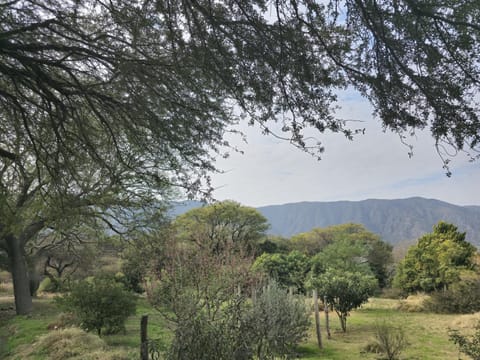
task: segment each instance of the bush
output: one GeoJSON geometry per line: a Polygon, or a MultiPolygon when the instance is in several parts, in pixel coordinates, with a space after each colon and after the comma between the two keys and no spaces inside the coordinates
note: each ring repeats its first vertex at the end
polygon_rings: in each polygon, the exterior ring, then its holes
{"type": "Polygon", "coordinates": [[[134,314],[136,309],[135,296],[131,293],[125,290],[121,284],[116,283],[112,278],[94,278],[91,280],[84,280],[73,285],[70,292],[57,300],[61,307],[68,311],[73,313],[80,322],[80,326],[87,331],[95,329],[100,336],[103,329],[105,333],[117,333],[125,329],[124,325],[127,317],[134,314]]]}
{"type": "Polygon", "coordinates": [[[386,359],[391,360],[398,360],[401,353],[408,345],[404,330],[400,327],[396,327],[386,323],[385,321],[381,323],[377,323],[375,327],[375,333],[374,333],[377,345],[377,349],[382,353],[386,355],[386,359]]]}
{"type": "Polygon", "coordinates": [[[478,324],[476,328],[476,332],[470,337],[468,337],[459,333],[458,330],[449,330],[449,339],[455,343],[459,347],[459,351],[469,356],[474,360],[480,360],[480,324],[478,324]]]}
{"type": "Polygon", "coordinates": [[[431,298],[425,302],[425,308],[430,311],[437,313],[444,313],[461,314],[472,313],[480,311],[480,279],[472,279],[470,280],[465,280],[451,286],[448,290],[435,292],[431,294],[431,298]]]}
{"type": "Polygon", "coordinates": [[[295,358],[295,346],[306,337],[310,325],[309,312],[306,305],[305,300],[301,297],[290,294],[280,287],[276,283],[272,283],[260,294],[254,302],[251,310],[248,314],[248,323],[251,328],[248,332],[253,338],[254,353],[259,359],[290,358],[295,358]]]}

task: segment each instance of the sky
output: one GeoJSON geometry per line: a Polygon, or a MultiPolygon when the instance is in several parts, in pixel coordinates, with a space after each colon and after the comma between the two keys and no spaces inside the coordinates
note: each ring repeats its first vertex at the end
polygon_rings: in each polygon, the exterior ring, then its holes
{"type": "Polygon", "coordinates": [[[451,177],[446,176],[442,161],[435,148],[433,139],[428,131],[418,132],[407,140],[413,147],[413,157],[409,157],[409,148],[402,143],[398,135],[388,131],[383,133],[380,121],[374,118],[369,103],[354,93],[346,92],[340,96],[339,104],[342,108],[337,114],[343,118],[363,120],[360,126],[366,128],[365,135],[358,135],[352,142],[340,134],[319,134],[318,138],[325,146],[325,152],[320,161],[296,148],[287,142],[268,136],[262,135],[259,128],[240,125],[247,138],[247,143],[242,142],[240,136],[232,136],[227,139],[242,150],[244,154],[231,152],[228,159],[218,159],[216,164],[224,173],[212,175],[214,190],[213,197],[218,200],[234,200],[246,205],[254,207],[305,201],[327,201],[377,199],[397,199],[417,196],[441,200],[458,205],[480,205],[480,161],[469,163],[467,155],[459,154],[452,158],[450,165],[451,177]]]}

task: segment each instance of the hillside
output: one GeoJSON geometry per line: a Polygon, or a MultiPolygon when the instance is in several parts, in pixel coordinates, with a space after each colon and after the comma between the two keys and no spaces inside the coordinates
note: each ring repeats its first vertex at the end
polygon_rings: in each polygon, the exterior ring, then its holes
{"type": "Polygon", "coordinates": [[[423,234],[431,231],[434,224],[441,220],[453,223],[458,226],[461,231],[466,231],[468,240],[480,247],[480,206],[459,206],[436,200],[417,197],[413,198],[394,200],[367,200],[355,202],[349,201],[327,202],[305,202],[261,207],[257,209],[269,220],[271,226],[270,233],[288,237],[297,233],[307,231],[315,227],[322,227],[349,222],[360,223],[366,226],[369,230],[378,234],[389,243],[395,244],[405,240],[415,239],[423,234]]]}
{"type": "MultiPolygon", "coordinates": [[[[417,197],[407,199],[322,202],[303,202],[259,207],[258,210],[268,219],[271,226],[269,233],[286,237],[302,232],[308,231],[315,227],[323,227],[350,222],[361,223],[371,231],[377,233],[386,241],[392,244],[396,244],[405,240],[412,240],[432,230],[432,226],[442,219],[458,226],[461,231],[467,231],[467,240],[480,247],[480,206],[459,206],[436,200],[417,197]]],[[[174,207],[173,214],[177,215],[202,204],[195,202],[188,202],[174,207]]]]}

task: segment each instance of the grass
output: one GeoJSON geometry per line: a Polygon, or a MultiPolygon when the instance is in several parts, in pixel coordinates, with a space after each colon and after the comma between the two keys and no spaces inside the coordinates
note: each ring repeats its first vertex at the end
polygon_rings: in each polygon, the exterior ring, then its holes
{"type": "MultiPolygon", "coordinates": [[[[373,299],[360,309],[352,313],[347,322],[347,333],[342,333],[336,313],[330,313],[332,337],[329,341],[323,332],[324,349],[318,350],[313,323],[308,339],[298,348],[303,360],[370,360],[379,359],[379,355],[363,351],[366,345],[374,341],[374,332],[376,323],[384,320],[390,324],[403,327],[407,335],[410,344],[402,355],[402,359],[417,360],[434,360],[459,359],[459,353],[455,345],[448,340],[448,328],[456,328],[466,332],[472,329],[480,318],[480,314],[466,315],[441,315],[417,312],[406,312],[398,309],[399,301],[387,299],[373,299]]],[[[0,358],[10,360],[19,359],[18,355],[30,344],[42,341],[41,336],[51,332],[46,327],[57,319],[58,311],[50,297],[34,299],[34,312],[30,317],[14,316],[13,311],[9,309],[13,303],[13,297],[1,296],[0,301],[0,358]]],[[[138,299],[136,315],[129,318],[126,324],[126,332],[122,334],[103,336],[102,340],[109,349],[123,349],[137,355],[140,344],[140,319],[142,314],[149,314],[148,336],[152,339],[161,339],[165,346],[170,342],[172,333],[161,314],[151,307],[143,297],[138,299]]],[[[324,330],[325,321],[323,313],[321,319],[322,330],[324,330]]],[[[41,357],[28,357],[28,359],[44,359],[41,357]]],[[[462,359],[468,359],[463,354],[462,359]]]]}
{"type": "MultiPolygon", "coordinates": [[[[373,299],[360,309],[352,313],[347,322],[347,333],[342,333],[336,315],[331,312],[330,321],[332,332],[332,339],[327,340],[325,334],[323,334],[324,349],[320,350],[316,344],[316,339],[313,329],[306,343],[301,346],[302,359],[347,360],[379,359],[379,354],[368,353],[364,351],[366,345],[374,341],[374,332],[376,323],[384,320],[389,324],[402,327],[407,335],[409,345],[402,354],[402,359],[417,360],[434,360],[459,359],[459,353],[455,345],[448,340],[448,328],[455,328],[459,315],[443,315],[415,312],[403,312],[398,310],[398,300],[382,299],[373,299]]],[[[475,318],[477,315],[462,315],[465,319],[469,317],[475,318]]],[[[325,323],[324,316],[321,318],[322,330],[325,323]]]]}
{"type": "MultiPolygon", "coordinates": [[[[0,359],[23,359],[16,354],[25,354],[24,347],[35,343],[41,336],[53,331],[48,330],[49,324],[55,323],[58,319],[59,311],[51,297],[40,297],[34,300],[34,309],[31,316],[15,316],[13,309],[13,296],[2,296],[0,299],[0,359]]],[[[132,352],[137,352],[140,348],[140,319],[143,314],[149,314],[148,335],[149,339],[160,339],[164,345],[168,344],[171,340],[171,332],[166,325],[165,320],[161,314],[150,306],[144,298],[139,298],[137,302],[137,307],[136,314],[128,319],[126,323],[126,332],[113,335],[107,335],[102,337],[103,342],[108,346],[114,348],[123,348],[132,352]]]]}

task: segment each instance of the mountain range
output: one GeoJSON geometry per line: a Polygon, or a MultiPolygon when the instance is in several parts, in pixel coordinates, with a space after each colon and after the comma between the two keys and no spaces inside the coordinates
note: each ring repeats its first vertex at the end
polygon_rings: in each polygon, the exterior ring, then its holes
{"type": "MultiPolygon", "coordinates": [[[[368,230],[380,235],[383,240],[394,245],[406,241],[412,241],[424,234],[432,231],[432,227],[441,220],[455,224],[461,232],[467,232],[467,240],[480,248],[480,206],[460,206],[437,200],[416,197],[404,199],[386,200],[372,199],[360,201],[312,202],[302,202],[259,207],[256,209],[267,218],[271,226],[269,234],[289,237],[295,234],[308,231],[316,227],[324,227],[351,222],[363,224],[368,230]]],[[[172,214],[177,215],[196,207],[201,206],[201,202],[188,202],[175,205],[172,214]]]]}

